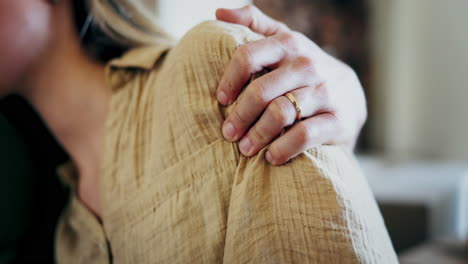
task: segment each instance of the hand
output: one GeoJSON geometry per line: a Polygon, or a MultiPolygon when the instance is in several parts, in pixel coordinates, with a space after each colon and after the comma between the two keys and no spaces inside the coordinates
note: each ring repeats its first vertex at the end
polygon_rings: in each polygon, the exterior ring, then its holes
{"type": "Polygon", "coordinates": [[[267,68],[270,72],[251,82],[246,88],[243,96],[239,98],[238,102],[223,124],[223,135],[227,140],[234,141],[240,140],[239,147],[242,154],[248,157],[257,154],[261,148],[271,143],[265,155],[267,160],[274,165],[281,165],[309,148],[322,144],[344,145],[352,151],[359,133],[367,117],[366,102],[360,82],[352,69],[323,51],[309,39],[300,33],[291,30],[285,25],[267,16],[255,7],[251,5],[238,9],[218,9],[216,15],[219,20],[243,25],[260,34],[264,35],[266,38],[243,45],[237,49],[221,80],[217,91],[218,101],[222,104],[227,105],[235,101],[241,90],[253,74],[267,68]],[[302,109],[302,120],[295,122],[297,114],[293,104],[283,95],[289,92],[293,93],[302,109]],[[278,136],[284,128],[293,125],[290,129],[278,138],[278,136]]]}

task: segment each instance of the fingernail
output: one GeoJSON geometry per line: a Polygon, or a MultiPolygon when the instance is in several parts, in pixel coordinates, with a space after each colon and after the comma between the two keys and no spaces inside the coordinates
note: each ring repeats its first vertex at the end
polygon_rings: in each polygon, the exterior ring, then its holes
{"type": "Polygon", "coordinates": [[[246,137],[242,139],[239,144],[239,147],[242,153],[247,156],[251,155],[251,154],[253,147],[251,141],[248,137],[246,137]]]}
{"type": "Polygon", "coordinates": [[[231,122],[227,122],[223,127],[222,131],[224,136],[227,140],[233,140],[235,136],[235,129],[231,122]]]}
{"type": "Polygon", "coordinates": [[[218,101],[222,104],[227,104],[227,98],[226,94],[222,91],[219,91],[217,95],[217,97],[218,101]]]}
{"type": "Polygon", "coordinates": [[[274,165],[274,161],[270,152],[268,150],[265,155],[265,156],[267,160],[270,164],[274,165]]]}

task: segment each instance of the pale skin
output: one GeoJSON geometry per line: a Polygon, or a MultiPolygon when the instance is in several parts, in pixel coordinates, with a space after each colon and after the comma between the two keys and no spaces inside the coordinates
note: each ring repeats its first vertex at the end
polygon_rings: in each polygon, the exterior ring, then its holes
{"type": "MultiPolygon", "coordinates": [[[[219,103],[228,104],[234,101],[252,72],[268,67],[271,72],[246,87],[246,94],[224,124],[223,132],[228,139],[234,141],[240,140],[241,152],[249,156],[254,155],[259,149],[273,141],[269,148],[267,159],[275,165],[284,163],[308,147],[324,144],[342,144],[352,149],[365,117],[365,105],[362,90],[353,72],[345,65],[328,56],[304,36],[289,30],[286,26],[269,18],[252,6],[232,10],[222,9],[217,11],[218,19],[248,26],[254,31],[266,35],[266,39],[245,45],[237,50],[218,88],[219,103]],[[282,95],[291,90],[301,104],[305,120],[297,123],[284,135],[275,139],[281,130],[294,122],[295,110],[291,103],[282,95]],[[229,122],[234,129],[234,136],[229,138],[226,127],[229,122]],[[244,149],[247,137],[253,146],[249,152],[244,149]],[[221,91],[226,95],[222,99],[221,91]]],[[[69,154],[79,172],[78,196],[96,216],[100,217],[99,183],[101,152],[104,139],[105,123],[111,92],[104,79],[104,66],[93,59],[82,49],[72,18],[71,0],[63,0],[56,5],[47,0],[0,1],[0,80],[0,96],[16,93],[26,98],[40,114],[56,138],[69,154]]]]}
{"type": "Polygon", "coordinates": [[[253,6],[247,6],[243,8],[231,10],[219,9],[216,14],[218,19],[247,26],[256,32],[265,35],[265,39],[247,44],[237,49],[218,87],[218,100],[223,104],[230,104],[235,100],[244,84],[249,80],[252,73],[268,68],[271,72],[249,84],[234,110],[227,118],[223,126],[223,135],[228,140],[235,141],[240,140],[239,146],[242,153],[247,156],[256,155],[261,148],[271,143],[265,157],[272,165],[281,165],[311,147],[327,144],[334,145],[343,145],[352,151],[359,133],[367,117],[367,111],[364,93],[360,83],[354,72],[348,66],[329,55],[301,33],[293,31],[283,24],[270,18],[253,6]],[[277,139],[283,128],[290,126],[296,121],[296,111],[292,103],[282,95],[290,91],[300,103],[304,120],[297,123],[285,134],[277,139]]]}

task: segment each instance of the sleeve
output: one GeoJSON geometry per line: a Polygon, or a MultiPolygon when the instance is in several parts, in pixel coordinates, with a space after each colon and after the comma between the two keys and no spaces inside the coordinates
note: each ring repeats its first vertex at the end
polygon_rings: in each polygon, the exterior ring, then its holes
{"type": "MultiPolygon", "coordinates": [[[[269,165],[264,158],[265,149],[252,158],[245,158],[237,153],[238,161],[232,185],[231,195],[227,212],[227,225],[223,259],[223,263],[389,263],[397,263],[398,261],[378,208],[365,179],[351,153],[338,146],[321,146],[307,151],[285,165],[277,167],[269,165]]],[[[203,23],[190,31],[184,43],[191,43],[190,47],[203,47],[203,50],[191,50],[190,54],[208,54],[205,59],[201,60],[206,67],[197,67],[200,76],[210,75],[210,80],[219,80],[236,47],[262,37],[243,27],[214,21],[203,23]],[[200,43],[192,44],[196,40],[203,41],[200,43]],[[210,69],[203,71],[199,69],[210,69]]],[[[215,97],[215,84],[211,85],[210,96],[215,97]]],[[[230,112],[233,106],[220,110],[225,115],[230,112]]]]}
{"type": "Polygon", "coordinates": [[[253,158],[241,158],[234,179],[229,209],[224,259],[224,263],[398,263],[396,256],[376,203],[363,176],[352,155],[342,148],[334,146],[322,146],[307,151],[283,166],[275,167],[268,164],[263,158],[265,150],[253,158]]]}

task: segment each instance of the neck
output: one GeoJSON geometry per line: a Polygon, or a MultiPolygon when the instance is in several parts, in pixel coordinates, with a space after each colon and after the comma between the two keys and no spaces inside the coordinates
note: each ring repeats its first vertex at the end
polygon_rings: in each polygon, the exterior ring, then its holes
{"type": "Polygon", "coordinates": [[[94,62],[81,52],[72,52],[49,54],[42,65],[38,65],[39,73],[32,74],[21,93],[33,106],[40,114],[56,138],[69,154],[77,167],[81,177],[88,175],[99,175],[101,151],[104,135],[108,101],[111,92],[106,86],[104,75],[104,67],[94,62]]]}
{"type": "Polygon", "coordinates": [[[39,59],[35,60],[27,72],[27,78],[18,86],[22,88],[17,91],[27,99],[39,113],[57,139],[69,154],[79,173],[78,190],[78,195],[93,212],[99,215],[100,209],[99,188],[102,150],[107,116],[107,110],[111,92],[105,81],[104,72],[104,66],[91,59],[82,48],[72,20],[72,13],[71,1],[62,1],[53,7],[54,13],[49,31],[51,36],[39,59]]]}

